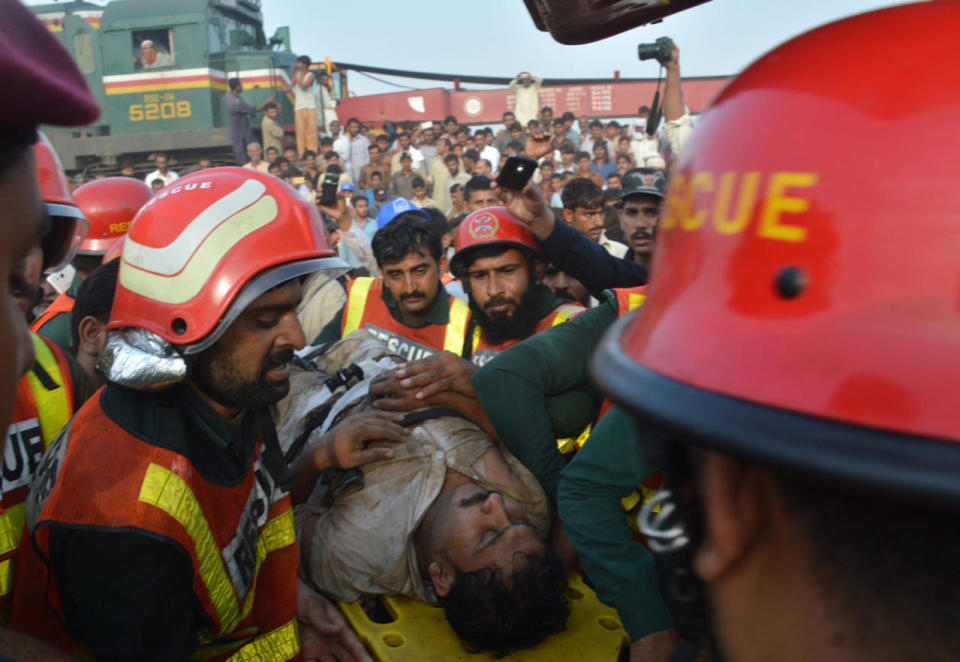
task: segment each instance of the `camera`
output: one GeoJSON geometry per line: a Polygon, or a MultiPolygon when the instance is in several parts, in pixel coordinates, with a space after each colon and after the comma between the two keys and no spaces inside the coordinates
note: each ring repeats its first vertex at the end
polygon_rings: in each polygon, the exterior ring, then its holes
{"type": "Polygon", "coordinates": [[[653,43],[644,43],[638,44],[638,59],[642,61],[644,60],[655,59],[662,65],[666,65],[671,59],[674,45],[673,41],[668,37],[664,36],[659,38],[653,43]]]}
{"type": "Polygon", "coordinates": [[[511,155],[507,160],[500,172],[497,178],[497,182],[500,187],[519,191],[522,190],[534,173],[538,165],[537,161],[530,158],[518,155],[511,155]]]}
{"type": "Polygon", "coordinates": [[[335,206],[337,199],[338,185],[340,176],[338,173],[328,172],[324,174],[321,186],[321,195],[319,200],[319,204],[330,207],[335,206]]]}

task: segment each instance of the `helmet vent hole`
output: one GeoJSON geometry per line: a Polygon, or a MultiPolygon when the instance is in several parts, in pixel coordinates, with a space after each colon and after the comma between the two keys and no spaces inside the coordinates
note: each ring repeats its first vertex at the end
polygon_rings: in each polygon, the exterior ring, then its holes
{"type": "Polygon", "coordinates": [[[172,331],[178,335],[182,335],[186,333],[187,329],[187,324],[185,320],[178,317],[173,320],[171,325],[172,331]]]}
{"type": "Polygon", "coordinates": [[[779,295],[786,299],[792,299],[798,297],[806,287],[808,283],[807,276],[803,270],[794,266],[790,266],[782,269],[778,274],[776,278],[776,289],[779,295]]]}

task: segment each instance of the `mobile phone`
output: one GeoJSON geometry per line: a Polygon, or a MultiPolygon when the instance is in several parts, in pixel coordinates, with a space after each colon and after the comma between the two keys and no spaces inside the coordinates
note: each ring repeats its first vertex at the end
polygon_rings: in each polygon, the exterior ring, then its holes
{"type": "Polygon", "coordinates": [[[522,190],[534,173],[537,167],[537,161],[524,156],[514,155],[509,157],[497,177],[497,182],[500,187],[515,190],[522,190]]]}
{"type": "Polygon", "coordinates": [[[321,194],[319,202],[322,206],[333,207],[336,203],[338,186],[340,175],[337,173],[325,173],[323,179],[321,187],[321,194]]]}

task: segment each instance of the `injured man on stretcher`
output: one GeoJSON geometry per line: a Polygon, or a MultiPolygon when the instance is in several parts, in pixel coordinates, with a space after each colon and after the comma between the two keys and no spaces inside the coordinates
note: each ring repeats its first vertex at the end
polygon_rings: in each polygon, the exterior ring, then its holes
{"type": "Polygon", "coordinates": [[[353,469],[326,469],[313,487],[308,500],[295,511],[301,575],[337,601],[355,601],[367,596],[402,594],[444,607],[448,621],[466,645],[501,652],[533,646],[564,626],[568,613],[564,564],[546,541],[551,520],[550,505],[535,476],[479,426],[455,410],[442,407],[426,408],[403,416],[372,409],[369,393],[370,382],[403,362],[372,335],[362,329],[339,341],[313,362],[318,371],[293,369],[290,394],[278,406],[277,434],[289,462],[306,461],[345,426],[364,427],[367,448],[385,448],[383,458],[353,469]],[[377,429],[384,429],[383,437],[402,438],[400,442],[379,439],[377,429]],[[397,436],[397,422],[407,431],[397,436]]]}

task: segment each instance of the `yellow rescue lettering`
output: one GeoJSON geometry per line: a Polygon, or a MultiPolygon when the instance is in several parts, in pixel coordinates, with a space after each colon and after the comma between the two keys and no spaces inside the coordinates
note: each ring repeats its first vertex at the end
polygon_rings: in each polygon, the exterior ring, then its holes
{"type": "Polygon", "coordinates": [[[112,235],[112,233],[122,233],[127,231],[129,224],[129,220],[128,222],[109,224],[109,231],[112,235]]]}
{"type": "Polygon", "coordinates": [[[684,192],[686,181],[686,176],[682,173],[676,175],[673,179],[671,185],[668,189],[666,199],[666,203],[662,217],[659,224],[659,230],[665,230],[670,229],[676,225],[677,218],[684,218],[685,196],[684,192]]]}
{"type": "Polygon", "coordinates": [[[810,204],[809,199],[785,194],[785,189],[792,187],[811,187],[816,184],[817,176],[813,173],[789,172],[778,172],[771,175],[768,185],[766,198],[758,229],[758,236],[767,238],[793,242],[801,242],[806,240],[808,230],[804,227],[781,223],[780,216],[785,213],[801,213],[807,210],[810,204]]]}
{"type": "Polygon", "coordinates": [[[715,187],[713,175],[709,172],[703,171],[695,174],[692,179],[685,198],[684,211],[684,215],[681,219],[681,224],[684,229],[689,230],[694,230],[700,227],[704,222],[709,212],[705,209],[694,211],[694,200],[698,190],[707,193],[712,193],[715,187]]]}
{"type": "Polygon", "coordinates": [[[715,229],[722,234],[736,234],[744,231],[749,223],[759,188],[761,173],[757,171],[752,171],[745,174],[740,184],[739,195],[733,215],[729,215],[731,199],[733,199],[738,177],[736,172],[730,171],[721,175],[713,212],[714,216],[713,220],[715,229]]]}

